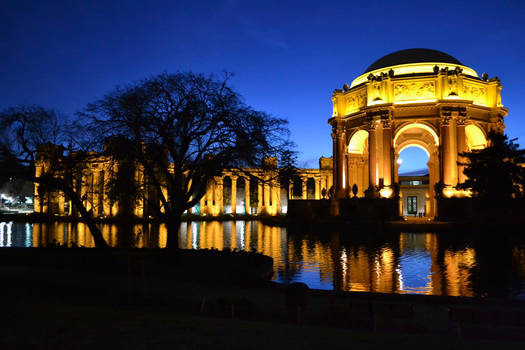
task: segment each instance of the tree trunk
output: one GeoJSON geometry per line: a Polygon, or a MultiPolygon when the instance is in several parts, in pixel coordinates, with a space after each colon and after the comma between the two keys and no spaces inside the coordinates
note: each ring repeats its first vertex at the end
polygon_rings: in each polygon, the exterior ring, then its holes
{"type": "Polygon", "coordinates": [[[181,223],[181,214],[173,213],[168,214],[166,223],[167,227],[167,240],[166,249],[170,250],[175,251],[179,249],[179,231],[181,223]]]}
{"type": "Polygon", "coordinates": [[[68,196],[71,199],[72,203],[80,213],[86,224],[87,225],[94,240],[96,248],[109,248],[109,246],[105,240],[100,230],[93,219],[92,215],[87,211],[84,205],[80,199],[76,194],[76,193],[69,189],[64,188],[63,190],[68,196]]]}

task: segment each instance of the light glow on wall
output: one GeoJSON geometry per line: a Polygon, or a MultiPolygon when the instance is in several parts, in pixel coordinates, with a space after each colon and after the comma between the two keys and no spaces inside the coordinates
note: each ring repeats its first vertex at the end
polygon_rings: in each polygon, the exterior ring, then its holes
{"type": "Polygon", "coordinates": [[[484,149],[487,145],[487,141],[485,135],[481,129],[475,125],[470,124],[465,127],[465,132],[467,144],[470,150],[475,150],[484,149]]]}
{"type": "Polygon", "coordinates": [[[434,140],[435,145],[439,147],[439,138],[435,131],[429,126],[425,124],[419,123],[410,123],[405,125],[396,131],[396,134],[394,138],[393,143],[395,145],[398,138],[403,132],[409,129],[415,128],[419,128],[424,130],[430,133],[434,140]]]}
{"type": "Polygon", "coordinates": [[[388,187],[383,187],[379,192],[381,196],[381,197],[386,198],[390,198],[393,192],[392,188],[388,187]]]}
{"type": "Polygon", "coordinates": [[[441,69],[446,68],[453,70],[457,67],[461,68],[463,73],[471,76],[478,77],[478,74],[472,69],[466,66],[455,64],[444,63],[434,62],[426,62],[424,63],[414,63],[391,66],[378,69],[373,71],[367,72],[354,79],[351,84],[351,88],[357,85],[367,82],[370,74],[376,75],[380,75],[382,73],[388,73],[392,69],[395,75],[417,74],[424,73],[434,73],[434,67],[437,66],[441,69]]]}
{"type": "Polygon", "coordinates": [[[366,147],[366,145],[369,133],[364,130],[360,130],[355,133],[352,136],[348,146],[348,153],[357,154],[363,154],[366,147]]]}

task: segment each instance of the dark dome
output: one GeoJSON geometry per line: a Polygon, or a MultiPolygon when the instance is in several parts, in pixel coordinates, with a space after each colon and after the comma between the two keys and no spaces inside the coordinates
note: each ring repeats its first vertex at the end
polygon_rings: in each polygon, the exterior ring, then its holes
{"type": "Polygon", "coordinates": [[[407,49],[391,53],[379,59],[367,68],[364,73],[366,73],[374,70],[391,66],[413,63],[431,62],[448,63],[460,65],[464,65],[455,58],[445,53],[436,50],[419,48],[414,49],[407,49]]]}

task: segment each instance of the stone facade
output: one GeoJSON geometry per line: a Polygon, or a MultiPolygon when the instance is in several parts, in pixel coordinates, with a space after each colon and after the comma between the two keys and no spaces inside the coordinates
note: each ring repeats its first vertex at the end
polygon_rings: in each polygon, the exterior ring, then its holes
{"type": "MultiPolygon", "coordinates": [[[[328,196],[329,189],[333,186],[332,177],[332,158],[320,158],[318,169],[298,169],[287,190],[279,181],[277,176],[277,170],[247,169],[241,171],[224,170],[221,176],[216,177],[208,184],[208,188],[205,194],[197,205],[189,210],[188,214],[207,216],[217,216],[226,214],[278,215],[287,213],[288,199],[320,199],[328,196]]],[[[146,218],[154,215],[153,210],[147,206],[155,192],[149,188],[144,171],[138,166],[131,168],[133,178],[144,192],[137,200],[132,203],[127,200],[111,201],[108,195],[110,179],[119,171],[119,164],[111,159],[94,154],[90,161],[86,162],[83,169],[77,169],[80,177],[77,182],[86,209],[98,218],[107,218],[114,217],[122,213],[131,214],[140,218],[146,218]]],[[[35,184],[34,212],[62,216],[78,216],[74,207],[62,192],[48,192],[40,193],[39,186],[35,184]]],[[[46,172],[49,163],[46,159],[46,149],[39,153],[36,171],[36,177],[46,172]]]]}
{"type": "Polygon", "coordinates": [[[504,118],[509,111],[501,104],[501,85],[498,78],[489,79],[485,73],[480,79],[476,72],[468,67],[455,63],[432,61],[431,57],[424,62],[385,66],[365,73],[355,79],[353,83],[333,92],[333,115],[328,121],[332,128],[335,193],[338,198],[347,198],[354,183],[358,188],[358,197],[364,197],[366,188],[387,198],[393,196],[394,183],[399,183],[397,162],[400,152],[408,147],[415,146],[423,149],[428,154],[429,184],[428,189],[429,207],[426,215],[435,216],[437,212],[434,189],[435,183],[442,183],[444,197],[465,196],[469,193],[456,191],[455,186],[465,180],[462,167],[457,165],[460,153],[485,147],[487,133],[491,130],[504,130],[504,118]]]}

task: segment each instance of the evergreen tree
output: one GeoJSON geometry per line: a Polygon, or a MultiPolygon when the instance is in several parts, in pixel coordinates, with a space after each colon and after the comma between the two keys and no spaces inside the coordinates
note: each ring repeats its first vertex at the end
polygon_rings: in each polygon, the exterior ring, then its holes
{"type": "MultiPolygon", "coordinates": [[[[514,198],[525,198],[524,186],[525,184],[525,149],[519,149],[519,144],[513,142],[517,139],[509,139],[505,134],[492,131],[488,133],[488,146],[480,150],[459,154],[467,160],[465,163],[457,163],[465,166],[464,173],[468,178],[465,182],[458,185],[459,189],[470,189],[474,197],[482,199],[495,200],[502,200],[514,198]]],[[[495,205],[501,205],[506,202],[499,202],[495,205]]]]}

